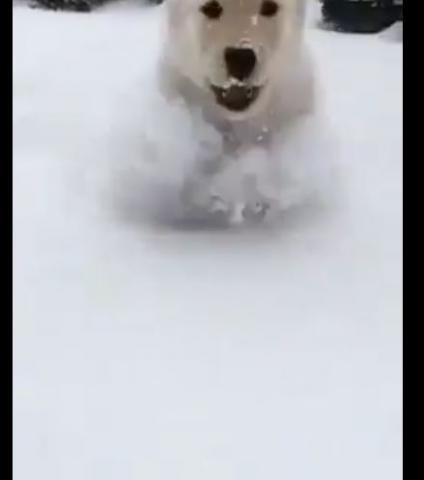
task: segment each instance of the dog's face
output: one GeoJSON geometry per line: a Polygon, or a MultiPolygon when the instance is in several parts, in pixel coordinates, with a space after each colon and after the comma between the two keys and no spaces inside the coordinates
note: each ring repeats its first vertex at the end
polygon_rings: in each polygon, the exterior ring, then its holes
{"type": "Polygon", "coordinates": [[[170,13],[169,18],[170,39],[169,46],[173,60],[180,72],[198,86],[208,92],[212,101],[219,106],[228,117],[237,118],[245,118],[252,114],[264,103],[267,93],[281,76],[281,69],[285,68],[285,60],[296,48],[301,37],[301,12],[305,0],[168,0],[170,13]]]}

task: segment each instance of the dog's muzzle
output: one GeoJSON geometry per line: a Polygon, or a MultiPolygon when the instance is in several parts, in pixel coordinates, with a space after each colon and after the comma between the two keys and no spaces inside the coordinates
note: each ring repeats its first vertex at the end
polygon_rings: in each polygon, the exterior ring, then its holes
{"type": "Polygon", "coordinates": [[[220,105],[231,111],[240,112],[249,108],[251,104],[255,102],[259,95],[261,87],[257,86],[238,85],[232,85],[227,88],[220,87],[215,85],[211,85],[211,89],[215,96],[216,102],[220,105]]]}

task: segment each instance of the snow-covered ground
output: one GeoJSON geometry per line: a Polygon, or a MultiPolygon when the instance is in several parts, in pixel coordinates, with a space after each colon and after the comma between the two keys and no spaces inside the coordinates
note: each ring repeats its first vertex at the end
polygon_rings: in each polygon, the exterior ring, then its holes
{"type": "MultiPolygon", "coordinates": [[[[321,31],[311,25],[307,33],[320,73],[324,104],[338,151],[339,184],[330,208],[304,208],[288,211],[282,225],[260,229],[185,229],[148,222],[143,210],[138,164],[147,132],[160,138],[171,154],[181,133],[168,115],[147,114],[136,93],[154,97],[153,67],[160,42],[162,8],[115,2],[88,15],[31,10],[21,3],[14,7],[14,465],[16,480],[175,480],[283,480],[401,480],[402,348],[402,46],[393,35],[354,36],[321,31]]],[[[305,151],[320,155],[309,146],[305,136],[305,151]]],[[[180,137],[178,146],[190,148],[180,137]]]]}

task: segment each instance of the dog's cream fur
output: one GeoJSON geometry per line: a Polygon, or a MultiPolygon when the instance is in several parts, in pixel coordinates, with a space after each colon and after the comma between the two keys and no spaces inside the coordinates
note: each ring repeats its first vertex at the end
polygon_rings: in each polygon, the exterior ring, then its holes
{"type": "Polygon", "coordinates": [[[169,97],[182,97],[188,106],[201,109],[205,119],[213,124],[217,130],[222,132],[224,138],[232,140],[226,142],[227,152],[245,150],[260,143],[272,142],[273,138],[296,122],[300,117],[311,112],[314,107],[314,83],[311,65],[303,40],[305,9],[306,0],[274,0],[281,6],[277,14],[270,18],[259,15],[262,0],[218,0],[223,9],[220,19],[210,20],[201,13],[200,8],[207,0],[167,0],[166,5],[168,12],[168,32],[161,64],[161,77],[164,93],[169,97]],[[248,83],[261,86],[259,97],[246,110],[235,112],[218,105],[209,84],[225,85],[229,80],[222,54],[227,47],[237,47],[245,45],[254,50],[257,58],[257,65],[248,83]]]}

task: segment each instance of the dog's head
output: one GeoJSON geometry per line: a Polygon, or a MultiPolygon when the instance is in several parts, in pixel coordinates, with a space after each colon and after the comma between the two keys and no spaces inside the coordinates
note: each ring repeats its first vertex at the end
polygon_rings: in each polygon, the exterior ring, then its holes
{"type": "Polygon", "coordinates": [[[228,117],[237,118],[245,118],[254,113],[265,101],[268,92],[281,77],[285,68],[290,68],[286,59],[297,52],[301,39],[305,0],[168,0],[169,16],[169,31],[168,54],[182,75],[187,77],[199,87],[208,92],[212,102],[219,106],[228,117]]]}

